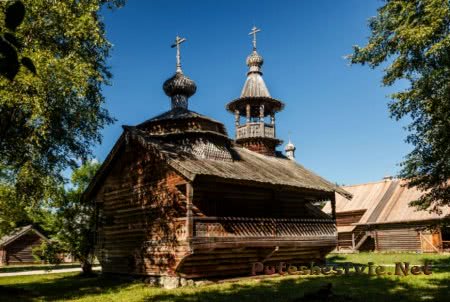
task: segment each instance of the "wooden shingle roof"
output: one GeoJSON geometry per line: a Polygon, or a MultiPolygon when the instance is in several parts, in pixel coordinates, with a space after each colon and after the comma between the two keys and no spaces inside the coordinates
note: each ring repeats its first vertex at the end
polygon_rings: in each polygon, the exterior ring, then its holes
{"type": "MultiPolygon", "coordinates": [[[[440,219],[450,216],[450,207],[441,208],[443,214],[432,213],[425,211],[417,211],[414,207],[410,207],[409,203],[419,198],[424,193],[415,188],[407,188],[405,180],[400,180],[395,179],[391,180],[384,180],[382,181],[341,187],[354,195],[351,201],[347,200],[339,196],[336,196],[336,213],[360,210],[366,210],[358,224],[379,224],[403,222],[426,221],[440,219]]],[[[330,204],[326,204],[322,211],[326,212],[331,212],[330,204]]]]}
{"type": "MultiPolygon", "coordinates": [[[[190,180],[194,180],[196,176],[202,175],[213,176],[225,179],[231,179],[264,183],[276,185],[282,185],[329,192],[336,192],[346,197],[343,198],[350,198],[351,194],[331,183],[299,164],[281,155],[275,156],[268,156],[257,153],[238,146],[232,146],[233,161],[213,160],[207,160],[189,156],[171,156],[168,163],[190,180]]],[[[161,151],[170,150],[172,155],[174,151],[173,146],[163,144],[148,137],[145,141],[161,151]]],[[[182,154],[179,151],[175,154],[182,154]]]]}
{"type": "MultiPolygon", "coordinates": [[[[330,193],[336,192],[347,198],[351,198],[351,194],[345,190],[324,179],[301,165],[281,155],[271,156],[262,155],[234,145],[217,148],[220,152],[229,152],[230,160],[216,160],[198,156],[192,152],[195,146],[188,150],[183,146],[169,143],[158,139],[136,128],[125,128],[125,132],[108,157],[99,172],[93,180],[85,193],[86,198],[95,190],[96,184],[102,176],[106,169],[105,165],[109,164],[113,159],[115,150],[120,150],[119,144],[134,141],[155,152],[162,154],[170,166],[191,181],[200,176],[208,176],[220,178],[226,180],[234,180],[243,182],[267,184],[313,190],[330,193]]],[[[205,144],[205,151],[214,150],[214,145],[205,144]]],[[[222,154],[221,158],[228,158],[222,154]]]]}

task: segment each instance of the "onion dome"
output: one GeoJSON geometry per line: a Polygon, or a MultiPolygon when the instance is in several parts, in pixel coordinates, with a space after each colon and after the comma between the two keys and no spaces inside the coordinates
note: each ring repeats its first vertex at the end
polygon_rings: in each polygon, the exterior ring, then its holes
{"type": "Polygon", "coordinates": [[[262,73],[261,72],[261,68],[264,62],[263,58],[262,56],[258,54],[256,50],[252,50],[254,51],[247,57],[246,62],[246,63],[249,68],[249,73],[254,72],[262,73]]]}
{"type": "Polygon", "coordinates": [[[181,66],[180,44],[186,41],[186,39],[181,37],[177,36],[174,43],[171,47],[177,49],[176,60],[176,73],[170,78],[165,81],[163,85],[163,89],[166,95],[168,95],[171,99],[172,109],[177,108],[181,108],[188,109],[188,98],[195,94],[197,87],[194,81],[188,77],[184,75],[181,66]]]}
{"type": "Polygon", "coordinates": [[[179,95],[184,96],[188,98],[195,94],[197,87],[195,82],[181,72],[176,72],[173,76],[165,81],[163,85],[163,89],[166,95],[172,98],[173,97],[179,95]]]}

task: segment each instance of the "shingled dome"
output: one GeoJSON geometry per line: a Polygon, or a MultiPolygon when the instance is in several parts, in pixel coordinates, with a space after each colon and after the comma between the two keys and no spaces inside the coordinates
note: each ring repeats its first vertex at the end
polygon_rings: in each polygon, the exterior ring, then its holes
{"type": "Polygon", "coordinates": [[[166,95],[173,97],[177,95],[182,95],[188,98],[195,94],[197,87],[194,81],[180,72],[177,72],[170,78],[165,81],[163,85],[163,89],[166,95]]]}

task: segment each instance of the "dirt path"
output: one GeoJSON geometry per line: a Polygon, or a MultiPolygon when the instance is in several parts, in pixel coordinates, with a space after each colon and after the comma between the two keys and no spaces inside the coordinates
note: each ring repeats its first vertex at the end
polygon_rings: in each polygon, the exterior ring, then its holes
{"type": "MultiPolygon", "coordinates": [[[[56,273],[77,272],[81,272],[81,268],[68,268],[64,269],[44,270],[36,270],[28,271],[16,272],[4,273],[0,273],[0,278],[3,277],[18,276],[33,275],[52,274],[56,273]]],[[[100,271],[102,267],[93,267],[94,272],[95,271],[100,271]]]]}

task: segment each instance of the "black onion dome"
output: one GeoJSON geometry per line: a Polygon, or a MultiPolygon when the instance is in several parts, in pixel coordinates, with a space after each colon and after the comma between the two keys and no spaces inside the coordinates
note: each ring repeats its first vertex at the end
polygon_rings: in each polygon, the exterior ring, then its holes
{"type": "Polygon", "coordinates": [[[196,91],[197,87],[194,81],[180,72],[176,72],[173,76],[165,81],[163,85],[163,89],[166,94],[170,97],[174,96],[179,95],[185,96],[187,98],[191,97],[196,91]]]}

